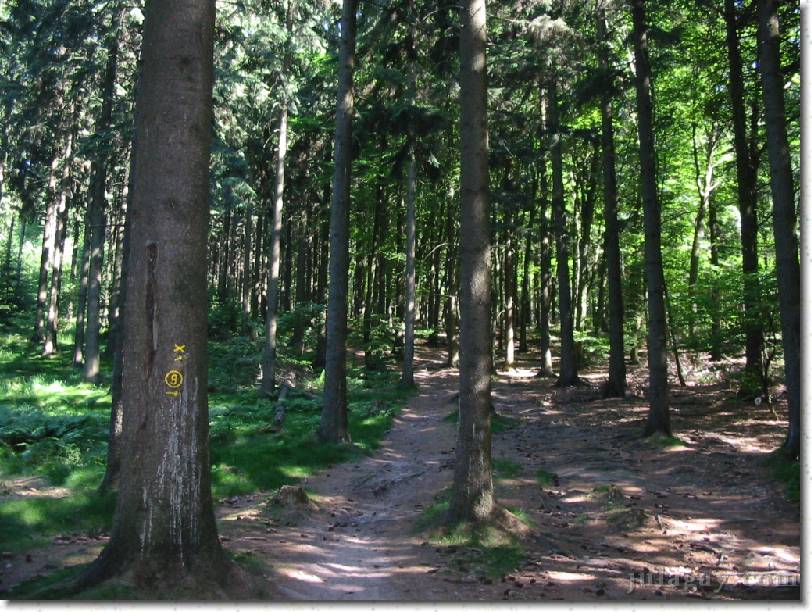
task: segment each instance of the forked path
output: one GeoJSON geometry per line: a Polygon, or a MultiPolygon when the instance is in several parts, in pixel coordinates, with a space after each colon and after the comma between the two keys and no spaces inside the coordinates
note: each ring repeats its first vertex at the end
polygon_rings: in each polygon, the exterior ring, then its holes
{"type": "Polygon", "coordinates": [[[227,545],[233,549],[247,551],[265,559],[272,568],[271,587],[277,597],[301,600],[445,600],[448,583],[435,577],[434,552],[416,532],[414,525],[423,508],[432,503],[436,494],[451,481],[453,470],[453,451],[456,433],[454,425],[443,420],[455,406],[450,401],[457,389],[456,369],[444,368],[439,356],[420,352],[415,373],[418,391],[396,418],[393,427],[374,455],[355,462],[342,463],[304,482],[304,487],[314,494],[319,508],[304,519],[287,525],[283,520],[270,520],[258,510],[264,498],[248,499],[222,511],[220,526],[227,545]]]}

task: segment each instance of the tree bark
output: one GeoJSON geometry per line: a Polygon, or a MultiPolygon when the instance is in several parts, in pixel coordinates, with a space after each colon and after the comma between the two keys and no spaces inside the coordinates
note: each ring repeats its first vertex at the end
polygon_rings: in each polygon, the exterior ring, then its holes
{"type": "MultiPolygon", "coordinates": [[[[549,223],[547,216],[548,204],[547,160],[546,153],[542,153],[539,166],[540,213],[539,232],[540,254],[539,264],[540,270],[539,315],[538,320],[540,357],[541,363],[537,376],[552,377],[553,375],[550,334],[551,289],[552,281],[552,254],[549,223]]],[[[542,110],[544,116],[543,123],[547,128],[546,115],[543,105],[542,110]]]]}
{"type": "MultiPolygon", "coordinates": [[[[83,378],[89,382],[98,383],[100,374],[100,350],[99,345],[100,323],[101,277],[106,226],[105,209],[105,199],[108,154],[102,147],[93,163],[91,196],[87,218],[90,225],[90,249],[88,279],[84,366],[83,378]]],[[[112,31],[108,44],[108,54],[105,71],[102,108],[96,129],[97,133],[103,133],[110,128],[118,54],[118,38],[117,33],[120,13],[117,9],[113,17],[112,31]]]]}
{"type": "MultiPolygon", "coordinates": [[[[271,222],[267,300],[266,329],[266,339],[262,367],[262,377],[260,387],[260,394],[267,396],[272,394],[275,384],[275,371],[277,352],[277,333],[280,280],[280,270],[282,221],[284,201],[285,177],[285,159],[287,152],[287,132],[288,114],[287,103],[283,102],[280,112],[278,142],[276,164],[276,175],[273,204],[270,218],[271,222]]],[[[288,240],[286,248],[290,248],[288,240]]]]}
{"type": "MultiPolygon", "coordinates": [[[[601,99],[601,131],[604,203],[604,249],[606,270],[610,353],[609,358],[609,378],[603,390],[605,397],[624,397],[626,388],[626,375],[624,343],[624,311],[620,245],[619,238],[620,230],[617,217],[617,193],[616,164],[611,87],[606,87],[605,92],[601,99]]],[[[599,9],[597,24],[599,40],[604,44],[606,40],[606,26],[604,9],[599,9]]],[[[605,50],[601,54],[601,67],[605,70],[609,69],[608,55],[605,50]]]]}
{"type": "Polygon", "coordinates": [[[759,283],[759,265],[757,244],[758,234],[756,170],[748,148],[745,108],[745,97],[735,0],[725,0],[723,13],[726,26],[726,41],[729,69],[728,89],[732,108],[734,145],[736,157],[737,195],[741,221],[741,250],[742,256],[745,351],[746,360],[745,369],[760,380],[762,375],[763,330],[759,313],[760,288],[759,283]]]}
{"type": "Polygon", "coordinates": [[[656,166],[653,118],[653,106],[651,98],[651,71],[649,63],[645,0],[633,0],[632,8],[636,93],[641,181],[640,185],[644,207],[645,247],[645,268],[647,292],[648,316],[649,411],[644,430],[645,437],[657,433],[671,436],[670,411],[670,401],[667,374],[666,317],[664,297],[662,255],[661,244],[661,212],[656,181],[656,166]]]}
{"type": "Polygon", "coordinates": [[[558,306],[561,342],[559,376],[557,382],[558,386],[570,386],[578,384],[577,357],[574,340],[569,260],[570,248],[567,213],[564,196],[562,148],[557,88],[557,84],[553,79],[548,86],[547,99],[547,116],[552,139],[552,156],[553,190],[552,198],[558,282],[558,306]]]}
{"type": "Polygon", "coordinates": [[[770,185],[773,203],[773,233],[775,245],[784,358],[784,370],[789,412],[789,427],[782,451],[790,458],[797,459],[800,455],[801,368],[800,281],[795,195],[786,126],[784,83],[781,67],[778,4],[777,0],[759,0],[759,64],[763,88],[768,152],[770,164],[770,185]]]}
{"type": "Polygon", "coordinates": [[[404,344],[404,354],[402,370],[401,383],[408,386],[414,386],[414,379],[413,364],[414,354],[415,294],[416,285],[415,270],[416,221],[415,203],[416,195],[416,165],[413,147],[410,146],[407,177],[406,247],[405,294],[404,325],[405,329],[404,344]]]}
{"type": "Polygon", "coordinates": [[[333,443],[345,443],[350,441],[347,412],[346,379],[347,303],[349,261],[349,222],[352,152],[352,127],[354,107],[353,90],[353,76],[355,61],[356,0],[343,0],[342,8],[341,31],[334,153],[334,167],[330,227],[330,247],[328,297],[326,328],[325,380],[319,436],[322,441],[333,443]]]}
{"type": "Polygon", "coordinates": [[[144,26],[141,76],[136,100],[135,156],[127,295],[123,384],[124,428],[121,482],[110,541],[80,582],[83,586],[126,571],[138,585],[185,587],[196,595],[226,581],[225,558],[218,539],[210,488],[210,462],[208,449],[206,259],[209,206],[209,168],[212,116],[214,1],[176,0],[147,3],[144,26]]]}
{"type": "Polygon", "coordinates": [[[492,515],[494,508],[491,453],[491,342],[489,324],[491,295],[490,270],[490,227],[488,193],[488,156],[486,58],[486,0],[464,0],[460,9],[460,181],[460,289],[461,311],[460,338],[459,417],[453,490],[449,517],[451,521],[485,521],[492,515]]]}

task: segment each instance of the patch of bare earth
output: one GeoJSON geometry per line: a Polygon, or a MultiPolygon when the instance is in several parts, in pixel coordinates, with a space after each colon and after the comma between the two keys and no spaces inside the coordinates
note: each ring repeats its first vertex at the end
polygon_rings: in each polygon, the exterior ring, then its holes
{"type": "MultiPolygon", "coordinates": [[[[452,480],[456,426],[443,420],[455,407],[457,370],[443,367],[440,355],[420,348],[416,378],[420,388],[373,456],[339,465],[304,482],[316,507],[268,511],[268,493],[232,498],[217,508],[221,538],[230,552],[251,554],[274,599],[372,601],[572,600],[799,599],[800,509],[784,500],[781,485],[772,481],[762,459],[782,441],[786,425],[768,407],[736,402],[722,383],[673,388],[673,428],[682,445],[656,448],[639,437],[646,412],[644,368],[630,371],[630,393],[623,399],[601,399],[599,385],[606,372],[585,372],[585,386],[558,390],[553,380],[533,377],[535,361],[521,361],[512,373],[499,372],[493,387],[496,411],[519,421],[516,427],[494,435],[494,457],[519,464],[518,475],[495,481],[498,500],[507,507],[523,509],[536,527],[522,539],[526,560],[513,574],[494,578],[459,570],[454,556],[465,552],[455,547],[434,548],[414,526],[421,513],[452,480]],[[535,478],[541,469],[546,476],[542,484],[535,478]]],[[[3,558],[0,591],[29,578],[95,557],[105,540],[75,535],[55,539],[51,546],[3,558]]],[[[13,494],[60,494],[36,483],[15,483],[13,494]]]]}
{"type": "Polygon", "coordinates": [[[434,548],[414,526],[419,515],[452,480],[456,427],[442,419],[455,408],[456,371],[442,367],[440,357],[421,350],[417,378],[420,388],[374,456],[338,466],[305,482],[319,506],[300,519],[270,514],[264,510],[265,494],[235,500],[220,512],[220,527],[226,545],[232,550],[252,553],[267,563],[266,577],[283,598],[302,600],[413,600],[436,601],[509,600],[573,600],[782,599],[799,597],[800,533],[798,505],[784,501],[781,486],[771,481],[762,459],[781,442],[786,424],[765,407],[736,403],[721,385],[673,388],[673,426],[682,446],[658,448],[639,438],[647,407],[643,396],[644,370],[631,371],[632,392],[624,399],[601,399],[599,371],[586,375],[587,385],[572,389],[556,389],[553,380],[534,378],[530,360],[509,374],[500,372],[494,384],[494,401],[498,413],[519,420],[519,426],[494,435],[494,456],[521,465],[519,476],[496,481],[499,502],[526,511],[537,527],[523,539],[526,561],[512,574],[494,579],[453,569],[457,548],[434,548]],[[538,470],[555,475],[547,485],[536,480],[538,470]]]}

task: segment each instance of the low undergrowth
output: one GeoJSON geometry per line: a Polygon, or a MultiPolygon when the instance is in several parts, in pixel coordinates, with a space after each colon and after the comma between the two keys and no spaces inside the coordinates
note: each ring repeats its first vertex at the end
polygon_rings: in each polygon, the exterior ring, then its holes
{"type": "MultiPolygon", "coordinates": [[[[68,349],[45,359],[20,332],[5,334],[0,340],[0,552],[14,552],[42,545],[54,534],[107,532],[115,505],[114,495],[100,495],[97,490],[104,473],[111,400],[107,386],[84,384],[78,371],[71,366],[68,349]]],[[[259,397],[256,390],[256,366],[262,343],[240,336],[210,342],[210,443],[213,493],[215,500],[291,484],[337,462],[373,452],[391,426],[393,418],[412,392],[399,387],[397,372],[391,369],[371,372],[356,366],[348,366],[349,423],[353,446],[316,444],[314,434],[319,423],[322,379],[301,356],[280,355],[280,368],[296,381],[286,400],[286,414],[282,430],[272,428],[276,402],[259,397]]],[[[109,382],[109,362],[103,362],[103,378],[109,382]]],[[[62,337],[62,346],[70,346],[70,337],[62,337]]]]}
{"type": "Polygon", "coordinates": [[[519,508],[496,508],[493,520],[482,523],[461,522],[448,523],[451,489],[446,489],[437,495],[434,502],[423,510],[416,523],[416,529],[427,537],[427,541],[443,554],[448,555],[447,568],[452,571],[489,579],[504,576],[521,566],[527,556],[521,540],[533,526],[530,517],[519,508]]]}

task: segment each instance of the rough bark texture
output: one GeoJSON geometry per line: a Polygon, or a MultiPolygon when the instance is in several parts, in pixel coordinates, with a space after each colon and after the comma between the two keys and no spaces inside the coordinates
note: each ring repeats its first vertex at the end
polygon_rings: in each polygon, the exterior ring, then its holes
{"type": "Polygon", "coordinates": [[[334,150],[334,166],[330,226],[329,278],[326,329],[325,376],[322,412],[319,433],[320,440],[335,443],[350,442],[347,416],[346,373],[347,306],[349,255],[349,219],[352,152],[352,124],[354,108],[353,89],[353,77],[355,60],[356,0],[343,0],[339,57],[339,71],[334,150]]]}
{"type": "Polygon", "coordinates": [[[765,112],[768,150],[770,165],[770,185],[773,202],[773,232],[775,245],[784,358],[785,381],[789,411],[789,428],[783,450],[791,458],[799,458],[801,433],[800,412],[801,377],[800,272],[794,187],[786,127],[784,92],[784,81],[780,64],[780,38],[778,14],[778,2],[774,0],[759,0],[759,54],[765,112]]]}
{"type": "MultiPolygon", "coordinates": [[[[624,357],[624,314],[619,232],[617,213],[617,184],[615,164],[615,150],[611,88],[607,87],[601,101],[601,136],[603,169],[604,215],[604,247],[607,285],[609,340],[610,344],[609,365],[609,377],[603,393],[608,397],[623,397],[626,389],[626,371],[624,357]]],[[[597,24],[599,40],[605,41],[606,34],[605,12],[601,9],[598,15],[597,24]]],[[[601,67],[608,70],[608,56],[605,52],[601,54],[601,67]]]]}
{"type": "Polygon", "coordinates": [[[552,140],[552,149],[551,149],[553,181],[552,203],[553,207],[553,221],[555,237],[558,286],[558,308],[561,334],[560,363],[558,381],[558,386],[570,386],[578,383],[577,360],[573,329],[573,313],[571,297],[571,284],[569,263],[570,255],[570,244],[566,206],[564,196],[562,147],[558,103],[557,84],[553,80],[548,87],[547,98],[547,117],[552,140]]]}
{"type": "Polygon", "coordinates": [[[746,369],[759,379],[762,374],[762,357],[763,331],[758,309],[758,302],[760,293],[758,276],[759,266],[757,245],[758,233],[756,171],[748,148],[745,108],[745,97],[735,0],[725,0],[723,12],[726,26],[726,40],[729,69],[729,80],[728,87],[732,111],[734,144],[736,155],[737,194],[741,221],[741,247],[742,257],[744,318],[746,369]]]}
{"type": "Polygon", "coordinates": [[[214,1],[177,0],[147,3],[144,27],[141,76],[136,99],[136,171],[133,187],[123,382],[124,430],[121,483],[109,544],[84,576],[84,584],[130,570],[136,584],[160,585],[169,589],[193,588],[198,592],[224,580],[224,555],[218,540],[211,496],[208,443],[206,250],[209,212],[209,165],[212,117],[214,1]]]}
{"type": "Polygon", "coordinates": [[[405,282],[406,286],[404,320],[405,325],[404,352],[401,381],[403,385],[414,386],[413,362],[414,358],[414,343],[415,337],[414,333],[415,313],[415,253],[416,237],[415,233],[416,219],[415,209],[416,189],[416,178],[415,159],[413,149],[409,155],[407,178],[406,248],[406,261],[405,282]]]}
{"type": "Polygon", "coordinates": [[[653,106],[651,98],[651,72],[648,55],[647,30],[645,11],[645,0],[634,0],[632,7],[634,51],[636,73],[635,77],[641,173],[641,191],[644,209],[645,248],[645,269],[648,311],[648,329],[649,411],[643,435],[662,434],[671,436],[670,413],[670,401],[667,375],[666,316],[664,296],[662,254],[661,249],[661,212],[657,189],[654,134],[653,129],[653,106]]]}
{"type": "Polygon", "coordinates": [[[490,517],[494,509],[491,452],[491,342],[489,327],[491,294],[489,264],[490,260],[490,232],[488,190],[488,138],[486,118],[486,0],[465,0],[460,7],[460,131],[461,135],[460,264],[460,288],[461,314],[460,331],[459,424],[450,519],[454,521],[466,520],[483,521],[490,517]]]}
{"type": "Polygon", "coordinates": [[[539,166],[540,216],[539,230],[540,256],[539,261],[540,273],[539,309],[538,324],[540,341],[541,365],[537,375],[549,377],[553,376],[549,321],[551,302],[552,270],[551,266],[552,254],[549,223],[547,216],[548,200],[547,163],[546,156],[542,155],[539,166]]]}
{"type": "Polygon", "coordinates": [[[263,356],[261,385],[260,392],[264,395],[270,395],[273,391],[275,383],[275,371],[277,347],[277,341],[276,334],[277,330],[280,282],[280,269],[282,221],[284,199],[285,159],[287,152],[287,126],[288,114],[287,105],[284,103],[280,111],[279,130],[276,165],[276,175],[274,197],[271,215],[271,227],[269,259],[266,325],[266,342],[263,356]]]}

